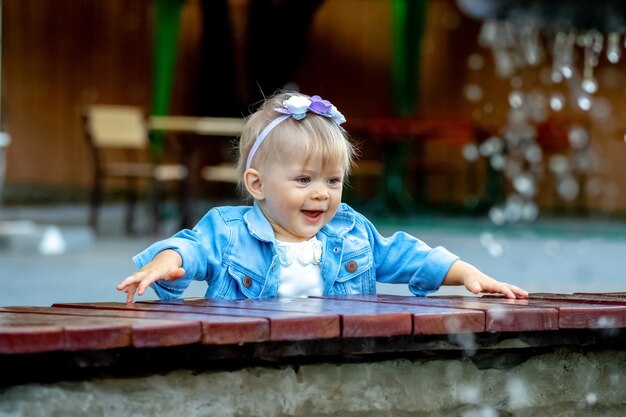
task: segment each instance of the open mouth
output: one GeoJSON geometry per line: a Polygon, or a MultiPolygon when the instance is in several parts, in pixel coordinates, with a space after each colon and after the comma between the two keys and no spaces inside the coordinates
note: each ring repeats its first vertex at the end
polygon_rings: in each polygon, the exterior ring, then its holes
{"type": "Polygon", "coordinates": [[[319,210],[302,210],[303,215],[310,221],[314,222],[318,221],[321,217],[323,213],[323,211],[319,210]]]}

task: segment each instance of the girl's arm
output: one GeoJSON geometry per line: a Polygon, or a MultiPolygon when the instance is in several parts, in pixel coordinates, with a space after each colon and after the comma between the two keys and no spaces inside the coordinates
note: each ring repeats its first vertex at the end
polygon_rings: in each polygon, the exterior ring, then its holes
{"type": "Polygon", "coordinates": [[[513,285],[497,281],[482,272],[472,265],[460,260],[453,263],[445,277],[442,285],[463,285],[471,292],[475,294],[482,293],[498,293],[512,299],[517,298],[527,298],[529,293],[513,285]]]}

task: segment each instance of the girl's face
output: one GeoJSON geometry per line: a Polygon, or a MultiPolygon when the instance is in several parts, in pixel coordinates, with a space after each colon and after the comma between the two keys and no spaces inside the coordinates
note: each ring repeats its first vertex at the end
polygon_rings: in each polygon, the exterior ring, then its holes
{"type": "Polygon", "coordinates": [[[298,242],[307,240],[312,237],[333,218],[339,206],[341,199],[344,174],[342,166],[324,166],[321,153],[310,156],[308,161],[295,157],[287,161],[268,162],[267,166],[260,173],[264,197],[258,202],[261,209],[271,224],[275,234],[276,239],[289,242],[298,242]]]}

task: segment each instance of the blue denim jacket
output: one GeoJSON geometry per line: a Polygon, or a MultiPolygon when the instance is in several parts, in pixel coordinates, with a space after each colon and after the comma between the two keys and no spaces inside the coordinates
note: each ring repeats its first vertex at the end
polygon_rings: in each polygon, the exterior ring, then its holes
{"type": "MultiPolygon", "coordinates": [[[[252,206],[222,207],[211,209],[192,230],[182,230],[170,238],[155,243],[132,259],[139,268],[151,261],[157,253],[166,249],[173,249],[182,256],[185,275],[177,281],[158,281],[151,285],[161,300],[180,298],[192,279],[206,281],[209,287],[204,297],[223,299],[254,299],[276,297],[278,292],[280,263],[276,252],[274,232],[257,204],[252,206]]],[[[324,281],[324,295],[371,294],[376,293],[376,281],[387,283],[408,283],[410,291],[420,297],[439,288],[448,270],[457,257],[441,247],[432,248],[416,238],[404,232],[398,232],[390,237],[382,237],[369,220],[345,204],[341,204],[335,217],[317,233],[317,238],[322,242],[321,274],[324,281]]]]}

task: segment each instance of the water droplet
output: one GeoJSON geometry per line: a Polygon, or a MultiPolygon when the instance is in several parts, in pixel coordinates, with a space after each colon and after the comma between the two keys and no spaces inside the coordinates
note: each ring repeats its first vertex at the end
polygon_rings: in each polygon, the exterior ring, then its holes
{"type": "Polygon", "coordinates": [[[503,321],[509,318],[508,316],[509,316],[507,311],[504,307],[504,306],[497,304],[493,305],[495,306],[489,308],[489,312],[494,319],[503,321]]]}
{"type": "Polygon", "coordinates": [[[467,144],[463,146],[462,150],[462,154],[465,160],[473,162],[478,160],[480,156],[480,153],[477,146],[474,144],[467,144]]]}
{"type": "Polygon", "coordinates": [[[494,237],[491,233],[484,232],[486,233],[482,233],[479,239],[482,245],[487,251],[489,255],[495,258],[501,256],[504,252],[504,248],[494,237]]]}
{"type": "Polygon", "coordinates": [[[482,56],[478,54],[474,53],[469,56],[467,61],[467,65],[469,69],[474,70],[479,70],[483,68],[484,64],[484,60],[482,56]]]}
{"type": "Polygon", "coordinates": [[[582,110],[586,111],[590,109],[592,103],[590,97],[589,97],[585,95],[582,95],[578,97],[577,101],[578,107],[582,110]]]}
{"type": "Polygon", "coordinates": [[[564,99],[562,95],[558,94],[553,94],[550,98],[550,105],[551,109],[558,112],[559,111],[563,109],[564,105],[564,99]]]}
{"type": "Polygon", "coordinates": [[[488,215],[489,217],[492,222],[497,225],[502,225],[506,222],[506,218],[502,209],[503,208],[497,207],[493,207],[489,210],[488,215]]]}
{"type": "MultiPolygon", "coordinates": [[[[498,22],[495,20],[485,20],[482,25],[479,34],[479,44],[484,47],[489,47],[495,43],[497,39],[498,29],[498,22]]],[[[469,1],[463,1],[463,3],[469,3],[469,1]]]]}
{"type": "Polygon", "coordinates": [[[476,404],[480,403],[481,393],[480,388],[476,386],[463,384],[459,384],[457,387],[457,394],[459,402],[467,404],[476,404]]]}
{"type": "Polygon", "coordinates": [[[48,226],[44,232],[38,247],[39,251],[42,255],[56,255],[63,254],[66,250],[66,241],[60,229],[56,226],[48,226]]]}
{"type": "Polygon", "coordinates": [[[569,79],[570,78],[573,76],[573,71],[571,67],[567,66],[564,66],[561,68],[561,72],[564,77],[569,79]]]}
{"type": "Polygon", "coordinates": [[[543,157],[543,153],[541,148],[538,144],[534,144],[527,147],[524,152],[525,159],[530,163],[533,164],[539,163],[541,162],[543,157]]]}
{"type": "MultiPolygon", "coordinates": [[[[606,55],[609,62],[614,63],[618,63],[621,57],[621,49],[619,44],[620,34],[617,32],[612,32],[608,34],[607,48],[606,55]]],[[[625,40],[626,43],[626,37],[625,40]]]]}
{"type": "Polygon", "coordinates": [[[513,185],[516,191],[521,195],[525,197],[531,197],[535,195],[536,191],[536,185],[534,179],[532,175],[528,173],[524,173],[517,176],[513,179],[513,185]]]}
{"type": "Polygon", "coordinates": [[[508,408],[511,410],[522,409],[528,407],[530,404],[530,397],[527,386],[526,382],[522,378],[518,377],[512,377],[507,379],[506,384],[506,388],[508,399],[508,408]]]}
{"type": "Polygon", "coordinates": [[[503,48],[494,50],[494,57],[496,72],[501,78],[508,78],[514,73],[515,69],[515,65],[513,61],[513,58],[510,53],[505,50],[503,48]]]}
{"type": "Polygon", "coordinates": [[[503,143],[501,139],[495,136],[491,136],[480,145],[479,150],[481,155],[486,157],[501,152],[503,147],[503,143]]]}
{"type": "Polygon", "coordinates": [[[465,86],[464,91],[464,95],[467,100],[471,102],[477,102],[481,100],[483,95],[483,92],[481,87],[475,84],[469,84],[465,86]]]}
{"type": "Polygon", "coordinates": [[[533,202],[527,202],[523,204],[522,215],[522,219],[527,222],[531,222],[536,220],[539,214],[539,207],[533,202]]]}
{"type": "MultiPolygon", "coordinates": [[[[550,169],[555,175],[560,176],[564,174],[570,170],[570,165],[568,160],[565,156],[561,155],[555,155],[550,158],[549,165],[550,169]]],[[[625,138],[626,141],[626,135],[625,138]]]]}
{"type": "Polygon", "coordinates": [[[509,94],[509,103],[512,108],[517,109],[521,107],[524,103],[524,98],[522,93],[518,91],[514,91],[509,94]]]}
{"type": "Polygon", "coordinates": [[[598,318],[595,324],[595,328],[614,328],[618,327],[618,323],[615,317],[603,316],[598,318]]]}
{"type": "Polygon", "coordinates": [[[557,192],[560,197],[566,201],[572,201],[578,196],[579,192],[579,186],[576,180],[572,176],[567,176],[559,181],[557,188],[557,192]]]}
{"type": "Polygon", "coordinates": [[[615,50],[611,50],[607,51],[607,59],[612,63],[618,63],[621,55],[618,49],[613,49],[615,50]]]}
{"type": "Polygon", "coordinates": [[[588,145],[589,141],[589,133],[586,128],[579,125],[575,125],[569,130],[568,134],[568,138],[570,145],[575,149],[583,149],[588,145]]]}
{"type": "Polygon", "coordinates": [[[551,81],[556,84],[560,83],[563,80],[563,76],[561,72],[557,71],[553,71],[551,74],[551,81]]]}
{"type": "Polygon", "coordinates": [[[581,84],[582,89],[588,93],[592,94],[596,92],[598,88],[597,82],[595,79],[591,78],[584,78],[581,84]]]}
{"type": "Polygon", "coordinates": [[[499,414],[497,410],[490,406],[484,406],[480,408],[481,409],[465,411],[462,415],[462,417],[498,417],[499,414]]]}
{"type": "Polygon", "coordinates": [[[505,158],[500,154],[495,154],[490,157],[489,161],[490,165],[493,169],[497,171],[501,171],[504,168],[505,164],[505,158]]]}
{"type": "Polygon", "coordinates": [[[598,399],[596,394],[592,392],[588,392],[585,398],[586,402],[589,406],[593,406],[597,404],[598,399]]]}
{"type": "Polygon", "coordinates": [[[523,202],[521,198],[515,194],[507,198],[504,210],[504,214],[507,222],[512,223],[516,223],[520,221],[522,217],[523,202]]]}

